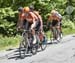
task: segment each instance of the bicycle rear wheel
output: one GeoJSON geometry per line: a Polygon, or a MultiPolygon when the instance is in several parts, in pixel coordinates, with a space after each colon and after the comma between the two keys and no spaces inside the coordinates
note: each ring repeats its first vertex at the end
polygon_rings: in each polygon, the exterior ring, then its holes
{"type": "Polygon", "coordinates": [[[34,44],[31,49],[31,52],[34,56],[37,52],[37,49],[36,44],[34,44]]]}
{"type": "Polygon", "coordinates": [[[41,50],[45,50],[47,46],[47,40],[48,42],[47,35],[45,33],[44,35],[43,39],[44,38],[41,44],[41,50]]]}

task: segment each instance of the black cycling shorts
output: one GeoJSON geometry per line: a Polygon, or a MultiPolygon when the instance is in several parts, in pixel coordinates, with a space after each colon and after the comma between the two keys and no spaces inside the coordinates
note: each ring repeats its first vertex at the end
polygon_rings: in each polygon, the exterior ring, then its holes
{"type": "Polygon", "coordinates": [[[36,23],[35,30],[37,31],[41,30],[40,29],[41,24],[40,21],[36,21],[36,23]]]}
{"type": "Polygon", "coordinates": [[[26,20],[24,20],[23,25],[24,25],[24,29],[29,30],[32,24],[33,23],[30,23],[26,20]]]}
{"type": "Polygon", "coordinates": [[[52,22],[52,26],[60,26],[60,22],[56,20],[53,20],[52,22]]]}

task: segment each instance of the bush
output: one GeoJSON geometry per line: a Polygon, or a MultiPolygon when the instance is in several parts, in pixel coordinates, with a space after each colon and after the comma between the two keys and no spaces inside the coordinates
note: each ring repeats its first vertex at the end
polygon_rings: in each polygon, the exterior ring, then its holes
{"type": "Polygon", "coordinates": [[[1,29],[0,34],[6,35],[10,36],[8,35],[14,35],[14,34],[16,31],[16,25],[17,19],[15,15],[17,12],[12,10],[11,7],[8,7],[4,8],[0,8],[0,31],[1,29]],[[15,18],[16,18],[16,19],[15,20],[15,18]]]}
{"type": "Polygon", "coordinates": [[[70,21],[70,19],[66,19],[66,17],[63,17],[63,22],[62,20],[63,25],[61,25],[65,28],[75,29],[75,25],[74,22],[70,21]]]}

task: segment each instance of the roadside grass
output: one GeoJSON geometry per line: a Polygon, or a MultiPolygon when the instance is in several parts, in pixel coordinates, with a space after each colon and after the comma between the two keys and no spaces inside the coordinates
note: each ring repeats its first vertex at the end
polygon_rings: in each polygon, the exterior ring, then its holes
{"type": "MultiPolygon", "coordinates": [[[[75,34],[75,29],[65,28],[62,29],[63,35],[63,36],[73,34],[75,34]]],[[[51,33],[51,31],[47,31],[46,34],[49,40],[51,33]]]]}
{"type": "Polygon", "coordinates": [[[65,28],[63,28],[63,35],[75,34],[75,29],[65,28]]]}
{"type": "MultiPolygon", "coordinates": [[[[2,37],[0,34],[0,50],[3,50],[12,49],[16,47],[19,47],[20,39],[21,41],[21,37],[22,36],[18,35],[14,37],[2,37]]],[[[75,29],[65,28],[62,29],[64,37],[66,35],[72,34],[75,34],[75,29]]],[[[46,34],[49,40],[50,37],[50,33],[51,35],[50,31],[47,31],[46,34]]]]}
{"type": "Polygon", "coordinates": [[[20,40],[20,36],[18,35],[14,37],[4,37],[0,36],[0,50],[5,50],[10,48],[11,49],[16,48],[14,47],[18,47],[20,40]]]}

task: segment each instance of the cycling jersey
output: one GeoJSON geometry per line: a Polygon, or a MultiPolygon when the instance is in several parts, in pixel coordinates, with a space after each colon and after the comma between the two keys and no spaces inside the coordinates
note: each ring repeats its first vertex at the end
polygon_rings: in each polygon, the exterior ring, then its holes
{"type": "Polygon", "coordinates": [[[60,18],[61,20],[62,18],[61,14],[57,13],[56,16],[60,18]]]}
{"type": "Polygon", "coordinates": [[[33,11],[34,14],[38,17],[38,21],[39,25],[38,25],[41,30],[43,30],[43,23],[41,15],[40,16],[38,11],[33,11]]]}
{"type": "Polygon", "coordinates": [[[48,18],[48,24],[47,22],[48,26],[59,26],[60,24],[60,22],[59,17],[54,14],[52,16],[51,14],[48,18]]]}
{"type": "Polygon", "coordinates": [[[26,20],[30,23],[33,23],[33,19],[35,19],[36,22],[37,20],[38,19],[36,15],[31,12],[27,12],[29,13],[25,13],[26,20]]]}
{"type": "Polygon", "coordinates": [[[19,13],[19,18],[20,20],[24,20],[25,18],[24,13],[19,13]]]}
{"type": "Polygon", "coordinates": [[[51,15],[48,17],[48,21],[55,21],[53,20],[57,21],[61,21],[58,19],[60,18],[55,15],[51,15]]]}
{"type": "Polygon", "coordinates": [[[37,11],[33,11],[33,12],[38,18],[39,20],[39,15],[37,11]]]}
{"type": "Polygon", "coordinates": [[[52,16],[50,14],[48,17],[48,21],[52,21],[52,16]]]}

